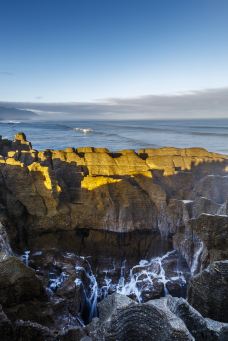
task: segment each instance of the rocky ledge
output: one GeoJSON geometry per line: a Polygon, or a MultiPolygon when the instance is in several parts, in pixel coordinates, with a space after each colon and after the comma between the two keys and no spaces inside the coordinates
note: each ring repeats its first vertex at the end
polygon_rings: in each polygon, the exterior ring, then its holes
{"type": "Polygon", "coordinates": [[[33,149],[31,144],[23,133],[18,133],[13,141],[0,138],[0,303],[2,307],[0,314],[0,332],[3,340],[77,340],[83,339],[102,340],[227,340],[228,305],[227,298],[228,280],[227,276],[228,242],[228,157],[199,148],[180,149],[169,147],[157,149],[125,150],[112,152],[104,148],[89,147],[39,151],[33,149]]]}

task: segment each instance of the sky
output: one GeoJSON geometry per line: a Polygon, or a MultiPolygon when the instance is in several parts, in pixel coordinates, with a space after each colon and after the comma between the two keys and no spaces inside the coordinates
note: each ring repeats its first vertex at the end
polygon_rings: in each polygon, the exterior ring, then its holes
{"type": "Polygon", "coordinates": [[[0,102],[28,108],[46,109],[45,105],[49,103],[48,109],[64,113],[75,113],[75,108],[85,114],[95,112],[98,116],[108,110],[115,114],[118,103],[118,115],[127,110],[126,118],[136,115],[135,110],[145,116],[173,117],[183,115],[183,119],[190,111],[195,115],[228,117],[227,100],[228,90],[228,0],[222,0],[38,0],[0,0],[0,102]],[[170,113],[167,107],[172,101],[170,113]],[[204,107],[209,99],[208,108],[204,107]],[[211,103],[214,110],[210,111],[211,103]],[[192,98],[194,103],[191,108],[192,98]]]}

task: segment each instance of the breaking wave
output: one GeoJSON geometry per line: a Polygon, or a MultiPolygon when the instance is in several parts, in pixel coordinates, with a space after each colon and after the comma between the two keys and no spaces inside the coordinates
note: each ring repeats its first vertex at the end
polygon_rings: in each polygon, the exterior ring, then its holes
{"type": "Polygon", "coordinates": [[[2,120],[4,121],[0,121],[1,124],[20,124],[21,122],[22,121],[10,120],[2,120]]]}
{"type": "Polygon", "coordinates": [[[76,130],[74,131],[78,131],[84,133],[82,134],[87,134],[93,132],[93,129],[91,128],[81,128],[77,127],[72,129],[76,130]]]}

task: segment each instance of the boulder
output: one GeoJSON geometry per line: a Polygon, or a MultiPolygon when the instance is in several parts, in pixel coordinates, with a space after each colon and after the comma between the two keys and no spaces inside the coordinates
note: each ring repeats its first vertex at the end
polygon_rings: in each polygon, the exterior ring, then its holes
{"type": "Polygon", "coordinates": [[[103,340],[107,341],[116,340],[122,341],[127,340],[152,340],[160,341],[183,340],[193,340],[193,338],[187,329],[184,323],[169,310],[166,303],[166,299],[162,299],[150,301],[144,304],[138,304],[128,298],[127,298],[117,294],[113,294],[102,302],[99,307],[100,315],[100,319],[94,319],[88,327],[89,334],[93,340],[103,340]]]}
{"type": "Polygon", "coordinates": [[[46,299],[46,295],[41,282],[35,274],[34,270],[30,268],[25,266],[18,258],[12,256],[5,259],[0,262],[0,303],[5,307],[15,306],[16,305],[23,302],[35,299],[44,300],[46,299]]]}
{"type": "Polygon", "coordinates": [[[185,324],[190,332],[197,341],[205,341],[203,340],[212,341],[217,341],[226,340],[228,335],[228,324],[209,319],[210,318],[205,318],[196,310],[183,298],[178,298],[169,296],[167,300],[167,304],[170,310],[177,316],[182,319],[185,324]]]}
{"type": "Polygon", "coordinates": [[[184,322],[190,332],[197,341],[201,341],[206,340],[211,341],[218,340],[219,334],[215,330],[215,328],[208,328],[207,322],[205,318],[196,310],[183,298],[178,298],[169,296],[167,300],[167,304],[170,310],[184,322]]]}

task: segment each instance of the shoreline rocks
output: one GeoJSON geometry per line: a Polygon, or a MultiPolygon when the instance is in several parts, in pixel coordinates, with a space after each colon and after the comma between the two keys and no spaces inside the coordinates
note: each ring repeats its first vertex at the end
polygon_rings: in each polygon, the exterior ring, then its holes
{"type": "MultiPolygon", "coordinates": [[[[13,141],[0,139],[0,219],[3,223],[0,227],[0,303],[3,309],[0,313],[0,331],[6,340],[22,339],[47,340],[79,340],[85,338],[93,340],[134,340],[205,340],[226,340],[228,333],[227,289],[228,229],[228,156],[208,152],[201,148],[174,148],[110,151],[104,148],[85,147],[81,148],[68,148],[62,151],[54,150],[36,151],[23,133],[18,133],[13,141]],[[96,281],[89,265],[78,256],[69,256],[71,250],[77,250],[80,255],[93,257],[99,280],[104,283],[105,296],[112,291],[107,289],[109,283],[106,260],[100,261],[96,254],[120,257],[118,267],[112,273],[116,281],[120,272],[125,270],[125,258],[135,266],[141,254],[142,262],[131,271],[137,273],[139,280],[138,287],[147,303],[136,303],[129,298],[115,294],[109,296],[99,303],[100,317],[95,317],[87,327],[82,327],[83,323],[80,319],[83,311],[88,323],[88,308],[96,311],[97,295],[96,281]],[[182,255],[192,273],[188,291],[188,303],[185,299],[168,297],[147,300],[167,294],[166,289],[175,296],[179,293],[178,280],[182,275],[179,271],[177,261],[182,255]],[[40,263],[31,258],[31,264],[36,272],[12,255],[29,249],[33,253],[45,251],[52,248],[58,251],[58,256],[40,257],[40,263]],[[159,256],[156,264],[145,263],[153,256],[152,248],[156,256],[163,255],[174,247],[179,257],[170,258],[161,264],[159,256]],[[57,276],[56,288],[50,292],[50,283],[49,272],[57,276]],[[151,286],[145,287],[145,283],[151,280],[144,271],[147,267],[154,276],[151,286]],[[59,253],[63,251],[66,255],[65,260],[59,253]],[[161,274],[163,282],[159,281],[161,274]]],[[[135,297],[129,290],[129,296],[135,297]]]]}
{"type": "Polygon", "coordinates": [[[213,263],[200,273],[193,277],[190,281],[188,289],[188,300],[191,305],[200,312],[203,316],[219,321],[224,322],[228,322],[228,260],[223,261],[218,261],[213,263]]]}

